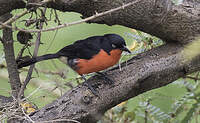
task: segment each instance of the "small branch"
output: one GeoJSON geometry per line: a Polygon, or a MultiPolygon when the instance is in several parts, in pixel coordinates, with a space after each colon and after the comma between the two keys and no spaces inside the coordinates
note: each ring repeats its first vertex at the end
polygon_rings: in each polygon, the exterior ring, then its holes
{"type": "Polygon", "coordinates": [[[200,80],[200,78],[196,77],[188,76],[185,77],[191,79],[196,80],[200,80]]]}
{"type": "Polygon", "coordinates": [[[17,58],[15,59],[17,60],[22,57],[23,54],[26,48],[28,48],[29,45],[25,44],[27,45],[24,45],[18,54],[17,58]]]}
{"type": "Polygon", "coordinates": [[[38,92],[41,87],[41,84],[39,87],[35,89],[35,90],[22,100],[23,101],[24,101],[32,96],[37,92],[38,92]]]}
{"type": "Polygon", "coordinates": [[[55,9],[54,8],[55,20],[53,21],[58,22],[58,25],[61,25],[61,22],[55,9]]]}
{"type": "Polygon", "coordinates": [[[2,25],[0,25],[0,29],[2,29],[4,26],[3,25],[8,25],[14,22],[18,19],[22,17],[28,13],[30,11],[26,10],[25,11],[21,12],[23,13],[17,14],[8,20],[6,22],[2,23],[2,25]]]}
{"type": "Polygon", "coordinates": [[[26,119],[32,122],[33,123],[35,123],[26,113],[22,107],[21,109],[26,119]]]}
{"type": "Polygon", "coordinates": [[[142,0],[136,0],[136,1],[128,3],[116,8],[112,9],[109,10],[104,12],[98,13],[97,13],[94,15],[84,19],[80,20],[70,23],[65,23],[61,25],[58,25],[58,26],[46,29],[40,29],[32,30],[28,30],[20,28],[10,26],[0,22],[1,25],[8,28],[12,28],[13,30],[17,30],[31,33],[36,32],[43,32],[52,31],[66,27],[68,27],[74,25],[80,24],[94,19],[100,17],[111,13],[125,8],[129,6],[133,5],[141,1],[142,0]]]}
{"type": "MultiPolygon", "coordinates": [[[[14,22],[28,13],[29,13],[29,10],[26,10],[24,11],[19,14],[17,14],[5,22],[3,24],[1,21],[0,29],[2,29],[2,28],[7,26],[4,25],[8,25],[14,22]]],[[[43,5],[49,2],[54,1],[52,0],[43,0],[42,2],[41,0],[41,5],[43,5]]],[[[8,28],[9,27],[7,27],[7,28],[8,28]]]]}
{"type": "Polygon", "coordinates": [[[34,5],[40,7],[38,6],[43,6],[45,4],[49,2],[52,2],[54,0],[44,0],[40,2],[36,1],[35,3],[28,3],[28,5],[34,5]]]}
{"type": "MultiPolygon", "coordinates": [[[[24,91],[27,85],[31,79],[32,73],[35,65],[33,65],[35,64],[31,65],[28,71],[28,73],[23,85],[22,86],[18,95],[18,99],[21,99],[24,95],[24,91]]],[[[36,41],[35,45],[34,54],[33,52],[33,57],[36,57],[37,56],[40,44],[41,34],[41,32],[38,32],[36,41]]],[[[44,22],[41,22],[40,25],[40,27],[38,28],[42,29],[43,27],[44,22]]],[[[46,12],[46,8],[45,7],[43,11],[45,15],[46,12]]]]}
{"type": "Polygon", "coordinates": [[[80,122],[75,120],[69,119],[56,119],[58,120],[53,120],[45,121],[39,122],[41,121],[37,121],[37,123],[43,123],[56,122],[63,122],[61,121],[65,122],[78,123],[82,123],[80,122]]]}

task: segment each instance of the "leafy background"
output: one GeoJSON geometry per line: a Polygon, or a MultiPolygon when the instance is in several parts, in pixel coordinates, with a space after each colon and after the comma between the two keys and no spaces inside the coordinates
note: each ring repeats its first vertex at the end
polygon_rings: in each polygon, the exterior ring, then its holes
{"type": "MultiPolygon", "coordinates": [[[[138,96],[120,104],[109,110],[99,122],[100,123],[114,123],[116,122],[123,123],[189,123],[187,122],[196,123],[200,123],[200,95],[200,87],[199,80],[195,79],[199,77],[199,73],[194,73],[188,77],[180,79],[164,87],[152,90],[138,96]]],[[[89,24],[86,23],[82,24],[76,25],[51,32],[46,32],[42,33],[41,45],[39,49],[39,56],[48,53],[53,53],[77,40],[86,38],[90,36],[101,35],[109,33],[115,33],[120,35],[125,38],[128,46],[132,51],[132,55],[124,54],[120,62],[122,62],[137,54],[158,46],[163,44],[162,40],[139,31],[117,25],[111,26],[96,24],[89,24]]],[[[40,108],[54,100],[65,92],[70,89],[70,85],[75,86],[81,81],[77,79],[79,76],[65,65],[57,60],[48,60],[36,64],[36,68],[40,72],[34,71],[33,78],[30,82],[25,92],[28,97],[28,100],[33,103],[39,108],[40,108]],[[61,77],[58,75],[53,75],[48,73],[52,71],[62,73],[66,76],[61,77]]],[[[0,95],[10,96],[10,87],[8,81],[7,69],[0,69],[0,95]]],[[[79,14],[70,12],[64,13],[58,12],[61,23],[68,22],[72,22],[81,19],[79,14]]],[[[16,57],[22,46],[16,39],[17,31],[14,32],[15,48],[16,57]]],[[[2,44],[0,44],[0,64],[5,64],[5,62],[2,44]]],[[[24,24],[23,20],[31,15],[28,15],[13,24],[23,28],[24,24]]],[[[51,17],[52,19],[45,27],[52,27],[58,25],[53,21],[55,17],[51,17]]],[[[22,80],[26,77],[27,72],[20,70],[22,80]]],[[[47,19],[51,16],[51,10],[47,9],[47,19]]],[[[173,0],[177,4],[182,2],[181,0],[173,0]]],[[[23,10],[15,10],[13,14],[21,12],[23,10]]],[[[34,33],[32,42],[36,41],[34,33]]],[[[30,51],[31,53],[35,47],[30,47],[30,51]]],[[[29,54],[28,50],[26,50],[25,54],[29,54]]],[[[0,30],[0,36],[2,36],[2,32],[0,30]]]]}

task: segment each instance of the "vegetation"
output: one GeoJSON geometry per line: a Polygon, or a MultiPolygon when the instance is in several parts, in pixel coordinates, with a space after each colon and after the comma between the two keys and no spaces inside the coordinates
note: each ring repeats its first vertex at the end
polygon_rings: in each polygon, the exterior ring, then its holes
{"type": "MultiPolygon", "coordinates": [[[[199,71],[190,75],[180,79],[166,86],[146,92],[137,96],[114,107],[105,113],[104,117],[98,122],[101,123],[111,122],[128,123],[132,122],[137,123],[196,123],[200,122],[200,78],[199,71]]],[[[98,24],[90,24],[84,23],[50,32],[43,32],[41,39],[41,43],[38,56],[48,53],[53,53],[77,40],[96,35],[101,35],[109,33],[115,33],[120,35],[125,38],[129,48],[132,52],[132,55],[124,54],[119,63],[121,63],[138,54],[149,50],[163,44],[162,40],[158,38],[134,29],[127,28],[122,26],[110,26],[98,24]]],[[[67,66],[57,60],[50,60],[35,64],[36,68],[33,72],[32,78],[25,91],[25,95],[29,102],[33,103],[35,107],[40,108],[56,99],[57,98],[62,95],[68,90],[82,82],[79,76],[67,66]]],[[[46,16],[49,20],[48,24],[44,24],[45,27],[52,27],[59,24],[60,22],[71,22],[80,19],[80,14],[69,12],[64,14],[57,11],[58,17],[52,16],[54,11],[48,8],[46,16]]],[[[9,96],[11,91],[7,76],[7,72],[2,44],[0,44],[0,78],[1,84],[0,91],[0,95],[9,96]]],[[[17,41],[17,30],[14,33],[15,56],[18,56],[19,53],[24,46],[17,41]]],[[[34,49],[33,44],[37,37],[35,33],[29,43],[31,46],[25,49],[24,56],[32,54],[34,49]]],[[[17,27],[24,28],[24,20],[30,17],[30,15],[26,15],[14,23],[17,27]]],[[[20,70],[22,79],[25,79],[28,69],[26,68],[20,70]]],[[[14,14],[23,12],[21,10],[17,10],[12,12],[14,14]]],[[[0,120],[2,121],[6,120],[6,118],[0,115],[0,120]]],[[[94,76],[91,74],[86,77],[94,76]]],[[[2,32],[0,32],[0,36],[2,37],[2,32]]],[[[34,28],[30,26],[29,29],[34,28]]],[[[179,0],[174,2],[180,2],[179,0]]]]}

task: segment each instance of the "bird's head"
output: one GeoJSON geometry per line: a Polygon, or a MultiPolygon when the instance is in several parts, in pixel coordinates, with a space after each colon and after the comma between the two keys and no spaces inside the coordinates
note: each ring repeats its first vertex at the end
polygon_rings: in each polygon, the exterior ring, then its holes
{"type": "Polygon", "coordinates": [[[103,35],[108,38],[113,49],[119,49],[126,52],[131,53],[131,51],[126,47],[126,43],[124,39],[120,36],[116,34],[105,34],[107,35],[103,35]]]}

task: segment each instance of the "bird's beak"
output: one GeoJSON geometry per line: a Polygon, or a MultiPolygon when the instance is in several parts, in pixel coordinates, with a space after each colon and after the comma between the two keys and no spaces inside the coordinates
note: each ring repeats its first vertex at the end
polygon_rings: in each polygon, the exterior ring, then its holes
{"type": "Polygon", "coordinates": [[[131,52],[126,46],[122,46],[124,47],[120,48],[121,50],[126,52],[131,53],[131,52]]]}

